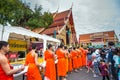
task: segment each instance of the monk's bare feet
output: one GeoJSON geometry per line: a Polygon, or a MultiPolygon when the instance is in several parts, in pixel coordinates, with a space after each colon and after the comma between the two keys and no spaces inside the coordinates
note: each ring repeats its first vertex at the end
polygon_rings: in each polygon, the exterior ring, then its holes
{"type": "Polygon", "coordinates": [[[89,73],[89,69],[88,71],[85,73],[89,73]]]}
{"type": "Polygon", "coordinates": [[[77,68],[75,71],[76,72],[78,72],[77,68]]]}
{"type": "Polygon", "coordinates": [[[65,77],[63,80],[67,80],[65,77]]]}
{"type": "Polygon", "coordinates": [[[81,71],[83,70],[81,69],[80,69],[81,71]]]}

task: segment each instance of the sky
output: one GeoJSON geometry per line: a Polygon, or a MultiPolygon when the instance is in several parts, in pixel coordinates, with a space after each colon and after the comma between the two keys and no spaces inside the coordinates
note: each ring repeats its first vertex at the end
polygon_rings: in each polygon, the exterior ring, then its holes
{"type": "Polygon", "coordinates": [[[28,4],[29,2],[32,9],[35,7],[35,4],[40,5],[42,5],[43,11],[47,11],[54,12],[59,8],[59,12],[67,10],[71,8],[72,4],[73,4],[72,10],[73,14],[74,21],[76,33],[77,33],[77,38],[78,38],[80,34],[92,33],[97,32],[108,31],[115,30],[115,32],[117,35],[120,41],[120,0],[24,0],[22,1],[26,1],[28,4]]]}

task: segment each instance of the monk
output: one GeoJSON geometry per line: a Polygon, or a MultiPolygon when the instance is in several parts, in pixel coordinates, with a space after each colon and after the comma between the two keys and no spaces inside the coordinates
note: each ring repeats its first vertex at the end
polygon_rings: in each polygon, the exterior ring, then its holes
{"type": "Polygon", "coordinates": [[[73,69],[72,66],[72,56],[69,52],[68,57],[68,70],[71,74],[73,69]]]}
{"type": "Polygon", "coordinates": [[[40,66],[41,68],[41,64],[38,63],[38,56],[36,52],[35,54],[35,52],[37,48],[38,47],[34,44],[32,45],[32,49],[26,56],[26,60],[25,65],[26,65],[30,66],[28,67],[27,76],[27,80],[42,80],[39,69],[40,66]]]}
{"type": "Polygon", "coordinates": [[[83,45],[80,49],[82,52],[82,62],[83,66],[86,66],[87,62],[86,64],[87,60],[86,62],[87,51],[83,48],[83,45]]]}
{"type": "Polygon", "coordinates": [[[45,51],[44,54],[45,59],[46,63],[45,74],[45,78],[49,80],[56,80],[56,75],[55,62],[55,55],[52,50],[52,45],[50,43],[48,46],[48,50],[45,51]]]}
{"type": "Polygon", "coordinates": [[[80,61],[80,69],[83,65],[82,60],[82,51],[80,49],[80,55],[79,53],[80,61]]]}
{"type": "Polygon", "coordinates": [[[65,57],[65,51],[63,49],[64,45],[62,43],[59,47],[59,48],[56,52],[56,54],[58,58],[57,68],[58,76],[60,80],[64,79],[65,80],[66,78],[66,66],[65,62],[66,64],[65,57]]]}
{"type": "Polygon", "coordinates": [[[66,66],[66,74],[68,71],[68,56],[69,52],[68,51],[67,46],[64,46],[65,55],[65,59],[66,63],[65,62],[66,66]]]}
{"type": "Polygon", "coordinates": [[[73,63],[73,67],[75,72],[78,72],[78,70],[77,70],[79,66],[78,65],[78,59],[77,58],[78,56],[75,46],[71,52],[73,63]]]}
{"type": "Polygon", "coordinates": [[[0,80],[15,80],[13,78],[13,74],[14,74],[20,71],[24,70],[24,66],[22,66],[22,67],[17,69],[13,69],[10,65],[8,60],[7,59],[5,55],[9,50],[9,46],[8,42],[2,41],[0,41],[0,80]]]}
{"type": "Polygon", "coordinates": [[[86,65],[85,64],[84,59],[85,61],[84,56],[85,58],[84,54],[84,50],[81,46],[80,48],[82,59],[82,67],[86,65]]]}
{"type": "Polygon", "coordinates": [[[80,67],[81,69],[82,66],[82,62],[81,51],[78,46],[76,50],[77,51],[78,57],[78,66],[81,71],[80,67]]]}

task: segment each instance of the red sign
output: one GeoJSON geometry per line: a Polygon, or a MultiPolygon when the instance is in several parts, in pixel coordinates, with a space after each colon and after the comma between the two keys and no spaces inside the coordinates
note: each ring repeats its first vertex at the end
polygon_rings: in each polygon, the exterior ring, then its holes
{"type": "Polygon", "coordinates": [[[12,53],[9,55],[9,59],[10,58],[12,59],[17,58],[17,53],[12,53]]]}

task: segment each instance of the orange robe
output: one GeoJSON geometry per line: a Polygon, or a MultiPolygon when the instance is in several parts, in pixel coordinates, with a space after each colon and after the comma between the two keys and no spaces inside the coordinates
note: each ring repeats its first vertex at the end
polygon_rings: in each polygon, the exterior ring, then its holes
{"type": "Polygon", "coordinates": [[[73,68],[76,69],[79,67],[78,64],[77,53],[78,52],[74,50],[72,51],[71,52],[73,63],[73,68]]]}
{"type": "Polygon", "coordinates": [[[73,68],[72,67],[72,56],[73,55],[69,54],[68,63],[68,71],[70,71],[71,72],[73,68]]]}
{"type": "Polygon", "coordinates": [[[66,66],[66,72],[68,72],[68,57],[65,58],[66,64],[65,62],[66,66]]]}
{"type": "Polygon", "coordinates": [[[58,49],[56,52],[57,57],[58,55],[58,59],[57,68],[58,76],[66,76],[66,65],[65,54],[63,50],[62,49],[58,49]]]}
{"type": "Polygon", "coordinates": [[[78,48],[76,51],[77,51],[78,57],[78,66],[81,67],[82,67],[82,63],[81,52],[78,48]]]}
{"type": "Polygon", "coordinates": [[[34,55],[33,57],[31,54],[32,53],[28,53],[26,57],[26,65],[30,66],[29,67],[27,73],[27,80],[42,80],[40,73],[39,68],[37,65],[36,67],[34,55]]]}
{"type": "Polygon", "coordinates": [[[86,53],[84,49],[82,48],[79,49],[82,51],[82,66],[86,66],[86,53]]]}
{"type": "Polygon", "coordinates": [[[66,55],[65,59],[66,63],[65,62],[66,66],[66,72],[68,72],[68,52],[69,51],[65,50],[66,55]]]}
{"type": "MultiPolygon", "coordinates": [[[[8,75],[10,76],[6,75],[6,74],[3,70],[0,64],[0,80],[13,80],[13,75],[8,75]]],[[[10,68],[12,68],[11,65],[10,68]]],[[[8,64],[9,64],[9,63],[8,62],[8,64]]]]}
{"type": "Polygon", "coordinates": [[[53,52],[49,50],[46,50],[44,53],[44,55],[46,62],[45,75],[45,76],[51,80],[56,80],[56,72],[54,59],[53,54],[53,52]]]}
{"type": "Polygon", "coordinates": [[[80,66],[81,68],[83,64],[82,63],[82,53],[80,49],[80,55],[79,53],[80,61],[80,66]]]}

